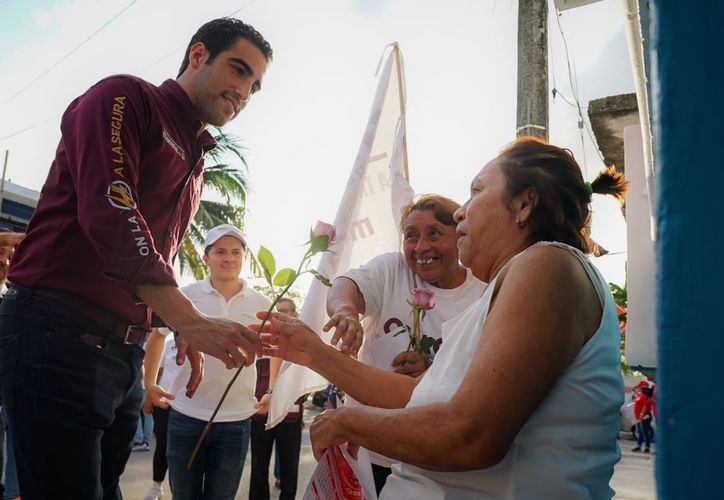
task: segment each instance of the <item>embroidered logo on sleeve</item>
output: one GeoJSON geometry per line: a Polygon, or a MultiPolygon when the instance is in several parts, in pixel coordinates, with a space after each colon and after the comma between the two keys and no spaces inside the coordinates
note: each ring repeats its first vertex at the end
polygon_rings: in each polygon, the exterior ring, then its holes
{"type": "Polygon", "coordinates": [[[181,157],[182,160],[186,161],[186,156],[184,151],[170,136],[164,128],[162,134],[164,139],[169,146],[175,151],[177,155],[181,157]]]}
{"type": "Polygon", "coordinates": [[[133,198],[131,189],[126,182],[119,180],[114,180],[108,187],[106,197],[111,205],[116,208],[123,210],[135,210],[137,207],[135,200],[133,198]]]}

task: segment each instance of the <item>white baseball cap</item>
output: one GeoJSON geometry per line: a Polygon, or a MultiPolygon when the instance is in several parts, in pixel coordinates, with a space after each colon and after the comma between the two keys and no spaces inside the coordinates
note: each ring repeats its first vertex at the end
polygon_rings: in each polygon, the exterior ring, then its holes
{"type": "Polygon", "coordinates": [[[241,230],[230,224],[222,224],[211,229],[207,234],[205,242],[205,249],[212,245],[222,237],[225,236],[232,236],[238,239],[246,249],[247,245],[244,236],[241,230]]]}

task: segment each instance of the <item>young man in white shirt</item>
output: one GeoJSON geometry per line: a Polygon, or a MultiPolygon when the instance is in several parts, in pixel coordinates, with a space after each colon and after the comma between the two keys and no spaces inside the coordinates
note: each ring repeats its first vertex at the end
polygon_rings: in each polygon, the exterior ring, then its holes
{"type": "MultiPolygon", "coordinates": [[[[250,435],[250,417],[257,411],[255,398],[256,370],[254,365],[243,369],[228,395],[190,469],[186,465],[196,442],[232,376],[221,361],[206,356],[202,381],[194,394],[187,394],[185,386],[190,374],[188,362],[182,366],[167,389],[155,384],[166,331],[154,331],[148,341],[146,351],[144,383],[154,405],[171,407],[168,425],[167,453],[170,483],[174,500],[195,500],[206,498],[233,500],[238,488],[247,452],[250,435]]],[[[225,224],[211,229],[206,237],[204,261],[209,270],[209,276],[182,289],[198,310],[205,315],[228,318],[246,324],[257,322],[255,315],[259,310],[267,310],[270,305],[269,299],[249,287],[240,276],[246,244],[241,231],[231,225],[225,224]]]]}

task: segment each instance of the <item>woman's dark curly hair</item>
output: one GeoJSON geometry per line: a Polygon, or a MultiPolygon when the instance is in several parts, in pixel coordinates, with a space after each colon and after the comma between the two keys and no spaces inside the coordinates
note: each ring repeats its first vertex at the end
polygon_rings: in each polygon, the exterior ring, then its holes
{"type": "Polygon", "coordinates": [[[531,187],[535,192],[535,201],[531,215],[526,224],[530,224],[532,240],[537,241],[556,241],[570,245],[586,253],[597,253],[598,246],[590,237],[591,212],[590,207],[592,193],[612,195],[623,205],[627,183],[624,176],[612,166],[603,169],[592,183],[584,182],[581,170],[570,150],[557,147],[533,137],[521,137],[500,152],[498,159],[501,170],[506,179],[505,201],[511,204],[514,197],[531,187]]]}

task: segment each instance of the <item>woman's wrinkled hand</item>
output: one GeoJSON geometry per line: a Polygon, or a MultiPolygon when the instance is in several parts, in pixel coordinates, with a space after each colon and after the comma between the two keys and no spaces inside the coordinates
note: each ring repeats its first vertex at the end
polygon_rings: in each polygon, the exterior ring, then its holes
{"type": "Polygon", "coordinates": [[[419,353],[412,351],[406,351],[398,354],[392,361],[392,365],[396,373],[417,377],[426,371],[431,363],[430,359],[428,355],[419,353]]]}
{"type": "MultiPolygon", "coordinates": [[[[263,354],[279,358],[304,366],[310,366],[314,354],[326,346],[317,333],[310,329],[306,324],[299,320],[280,313],[271,313],[263,331],[259,331],[260,325],[250,325],[249,328],[260,334],[263,346],[263,354]]],[[[264,319],[267,315],[267,311],[261,311],[257,313],[257,319],[264,319]]]]}
{"type": "Polygon", "coordinates": [[[358,312],[343,310],[337,310],[323,327],[323,331],[327,332],[332,328],[336,329],[330,341],[331,345],[336,346],[341,338],[342,341],[341,351],[352,356],[356,356],[362,344],[363,338],[363,331],[358,312]]]}
{"type": "MultiPolygon", "coordinates": [[[[347,409],[341,407],[340,409],[326,410],[317,416],[312,423],[310,430],[310,438],[315,459],[319,461],[326,449],[336,445],[340,445],[348,441],[341,437],[341,418],[347,409]]],[[[359,447],[355,444],[350,442],[348,444],[348,451],[353,458],[357,460],[357,452],[359,447]]]]}

